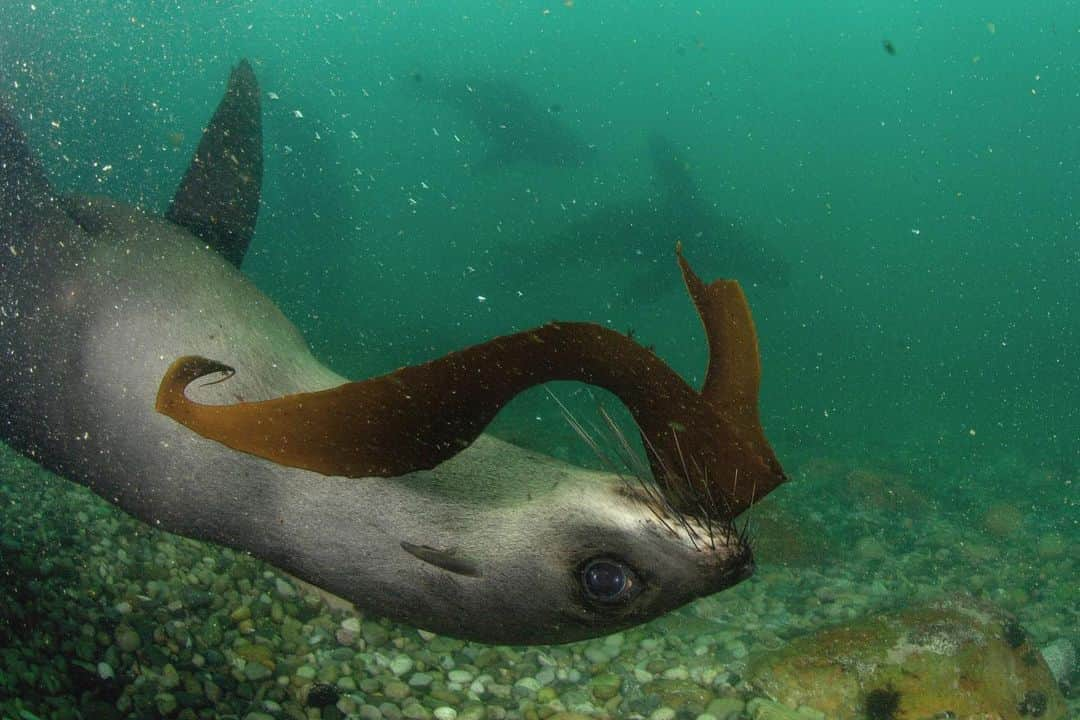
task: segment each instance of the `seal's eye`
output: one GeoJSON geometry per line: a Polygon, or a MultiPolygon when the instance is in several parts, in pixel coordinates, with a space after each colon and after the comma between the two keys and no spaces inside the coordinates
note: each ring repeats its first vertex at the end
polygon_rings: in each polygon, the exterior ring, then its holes
{"type": "Polygon", "coordinates": [[[593,600],[608,603],[621,601],[627,599],[634,592],[635,576],[632,570],[624,563],[608,558],[597,558],[586,562],[582,570],[581,579],[587,597],[593,600]]]}

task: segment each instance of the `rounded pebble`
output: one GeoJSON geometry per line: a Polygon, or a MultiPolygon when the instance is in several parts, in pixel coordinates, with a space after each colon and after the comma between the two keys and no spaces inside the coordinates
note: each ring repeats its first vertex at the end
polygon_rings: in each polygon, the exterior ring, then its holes
{"type": "Polygon", "coordinates": [[[468,671],[460,669],[452,670],[446,675],[449,681],[463,685],[471,683],[473,679],[473,674],[468,671]]]}
{"type": "Polygon", "coordinates": [[[394,675],[399,677],[411,671],[414,666],[414,661],[406,655],[398,655],[390,662],[389,669],[394,675]]]}

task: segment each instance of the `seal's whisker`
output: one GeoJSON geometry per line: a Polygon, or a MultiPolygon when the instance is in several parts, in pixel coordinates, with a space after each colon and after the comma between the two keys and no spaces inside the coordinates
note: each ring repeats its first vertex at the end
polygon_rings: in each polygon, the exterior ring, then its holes
{"type": "Polygon", "coordinates": [[[752,508],[748,508],[745,515],[741,528],[737,527],[737,538],[739,542],[752,550],[753,549],[752,532],[752,513],[750,512],[752,508]]]}
{"type": "MultiPolygon", "coordinates": [[[[691,499],[697,507],[700,516],[706,520],[706,527],[710,543],[713,544],[713,536],[709,509],[703,503],[703,496],[693,487],[695,475],[691,472],[681,445],[678,438],[678,433],[675,427],[671,427],[671,433],[679,462],[682,468],[684,484],[691,495],[691,499]]],[[[700,470],[695,460],[691,459],[696,469],[700,470]]],[[[701,476],[699,471],[697,478],[701,476]]]]}
{"type": "Polygon", "coordinates": [[[708,482],[708,468],[704,467],[698,462],[697,458],[691,457],[690,462],[694,472],[690,480],[696,479],[702,489],[700,493],[694,491],[699,505],[703,505],[708,508],[707,514],[711,517],[715,510],[708,482]]]}
{"type": "MultiPolygon", "coordinates": [[[[710,511],[715,508],[711,491],[708,480],[708,467],[700,468],[702,480],[702,484],[710,511]]],[[[710,549],[716,550],[715,535],[713,525],[712,512],[707,512],[704,514],[710,541],[710,549]]]]}
{"type": "Polygon", "coordinates": [[[751,511],[753,510],[755,505],[756,484],[752,486],[751,499],[750,504],[746,511],[746,518],[741,535],[741,541],[752,549],[751,526],[752,515],[751,511]]]}
{"type": "MultiPolygon", "coordinates": [[[[604,404],[589,391],[596,404],[599,421],[587,421],[575,415],[564,402],[551,391],[547,390],[569,425],[582,440],[602,465],[612,473],[649,508],[650,513],[668,533],[682,536],[698,551],[716,551],[720,544],[747,544],[749,528],[745,523],[740,530],[731,518],[731,505],[728,493],[710,482],[709,469],[683,447],[676,426],[670,429],[675,458],[668,458],[661,454],[648,436],[640,434],[641,445],[632,442],[620,424],[604,404]]],[[[733,488],[737,488],[739,471],[736,467],[733,488]]]]}
{"type": "Polygon", "coordinates": [[[551,390],[545,387],[545,390],[549,396],[558,406],[564,418],[575,432],[588,444],[590,448],[596,447],[596,443],[578,420],[558,396],[554,394],[551,390]]]}
{"type": "Polygon", "coordinates": [[[684,529],[691,543],[696,549],[700,550],[697,540],[699,536],[687,519],[685,512],[675,507],[668,496],[673,495],[679,495],[681,491],[672,484],[670,478],[678,475],[670,470],[662,455],[657,450],[648,437],[643,434],[642,439],[650,456],[655,459],[659,466],[660,474],[663,478],[663,491],[661,495],[665,505],[684,529]]]}
{"type": "Polygon", "coordinates": [[[607,427],[610,434],[617,441],[616,445],[627,464],[639,477],[647,477],[648,466],[633,447],[623,431],[616,421],[602,404],[598,404],[598,410],[607,427]]]}
{"type": "Polygon", "coordinates": [[[739,542],[752,550],[753,548],[753,544],[751,532],[751,518],[748,513],[742,528],[738,533],[739,542]]]}
{"type": "MultiPolygon", "coordinates": [[[[624,483],[628,482],[618,470],[618,466],[604,450],[599,443],[583,424],[555,394],[547,390],[550,397],[556,402],[568,424],[604,466],[610,468],[624,483]]],[[[594,425],[593,430],[599,434],[594,425]]]]}
{"type": "Polygon", "coordinates": [[[682,499],[682,491],[672,483],[671,479],[677,477],[677,473],[673,472],[662,455],[647,436],[641,435],[649,456],[654,459],[658,467],[658,473],[650,469],[655,481],[660,485],[665,502],[671,508],[673,512],[681,516],[682,512],[674,507],[670,502],[670,498],[682,499]]]}
{"type": "Polygon", "coordinates": [[[678,436],[678,433],[674,427],[671,427],[670,430],[675,447],[678,459],[681,465],[683,472],[683,478],[689,486],[691,478],[678,436]]]}
{"type": "Polygon", "coordinates": [[[699,516],[704,519],[706,526],[706,531],[711,546],[715,549],[713,537],[711,514],[704,502],[704,496],[692,487],[696,478],[700,482],[703,476],[702,468],[695,458],[690,458],[690,463],[696,472],[692,473],[676,436],[673,436],[677,452],[684,471],[684,480],[690,491],[692,500],[697,508],[699,516]]]}
{"type": "Polygon", "coordinates": [[[605,436],[603,432],[592,423],[593,434],[584,425],[556,395],[548,390],[549,396],[556,402],[568,424],[587,445],[604,467],[608,468],[629,489],[638,488],[646,497],[645,503],[654,517],[668,532],[674,535],[678,534],[664,516],[662,510],[670,510],[660,493],[647,481],[645,476],[635,470],[635,466],[641,463],[618,426],[601,405],[601,413],[609,427],[620,442],[615,445],[615,452],[618,462],[604,448],[596,438],[605,436]],[[628,468],[630,479],[619,467],[628,468]]]}
{"type": "MultiPolygon", "coordinates": [[[[590,449],[605,466],[616,469],[616,474],[622,477],[621,473],[617,473],[617,466],[608,455],[593,436],[563,402],[548,389],[548,394],[558,405],[566,421],[575,432],[586,444],[590,449]]],[[[593,431],[596,432],[595,426],[593,431]]]]}
{"type": "MultiPolygon", "coordinates": [[[[734,471],[733,489],[730,495],[721,488],[717,488],[719,495],[719,504],[714,496],[712,501],[718,512],[724,517],[733,518],[735,514],[732,507],[731,500],[734,496],[734,488],[737,487],[739,472],[739,468],[736,467],[734,471]],[[722,508],[718,505],[722,502],[722,508]]],[[[711,488],[709,491],[711,496],[711,488]]]]}
{"type": "Polygon", "coordinates": [[[673,491],[668,478],[674,475],[668,467],[664,457],[660,454],[655,446],[647,436],[642,435],[642,440],[647,452],[648,456],[653,459],[659,467],[659,473],[660,477],[655,477],[656,473],[650,467],[650,471],[654,476],[654,480],[658,483],[662,483],[667,491],[673,491]]]}
{"type": "Polygon", "coordinates": [[[618,424],[602,404],[598,404],[598,411],[605,422],[611,437],[615,438],[620,457],[637,480],[640,488],[655,502],[666,510],[669,514],[674,515],[674,510],[667,501],[657,484],[652,478],[652,473],[645,462],[634,448],[618,424]]]}

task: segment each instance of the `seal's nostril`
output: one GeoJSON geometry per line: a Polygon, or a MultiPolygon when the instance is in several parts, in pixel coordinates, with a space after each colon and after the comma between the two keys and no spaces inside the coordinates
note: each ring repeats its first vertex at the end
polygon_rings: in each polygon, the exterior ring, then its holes
{"type": "Polygon", "coordinates": [[[748,579],[753,575],[756,568],[755,562],[752,558],[748,557],[732,565],[724,572],[722,577],[725,587],[731,587],[748,579]]]}
{"type": "Polygon", "coordinates": [[[710,592],[718,592],[733,587],[750,578],[753,574],[755,570],[755,564],[752,558],[737,560],[727,565],[716,580],[716,585],[710,592]]]}

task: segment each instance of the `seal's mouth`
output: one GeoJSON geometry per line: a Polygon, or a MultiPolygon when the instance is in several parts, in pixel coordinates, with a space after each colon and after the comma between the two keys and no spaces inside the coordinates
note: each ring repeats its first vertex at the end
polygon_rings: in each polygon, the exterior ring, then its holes
{"type": "Polygon", "coordinates": [[[717,578],[715,583],[709,589],[709,594],[711,594],[729,589],[752,577],[756,568],[754,561],[751,559],[745,562],[741,562],[725,571],[717,578]]]}
{"type": "Polygon", "coordinates": [[[705,571],[707,578],[705,582],[706,588],[704,595],[709,595],[729,589],[751,578],[756,570],[756,562],[749,542],[745,542],[740,539],[738,548],[735,553],[717,557],[712,569],[705,571]]]}
{"type": "Polygon", "coordinates": [[[756,569],[756,563],[749,545],[746,545],[744,551],[737,557],[735,561],[721,577],[724,583],[724,589],[735,585],[752,577],[756,569]]]}

